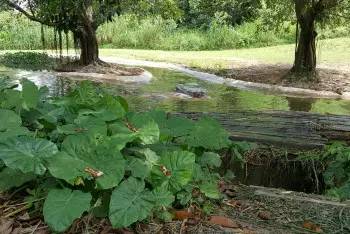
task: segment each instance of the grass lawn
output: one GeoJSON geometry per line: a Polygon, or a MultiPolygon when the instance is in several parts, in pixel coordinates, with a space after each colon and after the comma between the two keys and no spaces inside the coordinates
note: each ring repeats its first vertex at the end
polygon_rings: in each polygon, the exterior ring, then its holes
{"type": "MultiPolygon", "coordinates": [[[[278,63],[290,64],[293,62],[295,49],[293,44],[283,45],[259,48],[243,49],[237,49],[213,51],[172,51],[150,50],[124,49],[100,49],[100,56],[115,56],[120,58],[137,59],[156,61],[161,61],[182,64],[192,67],[195,67],[205,69],[224,69],[232,66],[236,67],[241,65],[245,66],[255,62],[275,64],[278,63]]],[[[321,40],[317,42],[317,49],[318,63],[326,64],[333,65],[331,64],[348,65],[350,68],[350,38],[336,38],[334,39],[321,40]]],[[[19,51],[12,50],[0,51],[0,55],[7,52],[17,52],[19,51]]],[[[70,50],[69,54],[74,54],[74,50],[70,50]]]]}
{"type": "MultiPolygon", "coordinates": [[[[217,51],[170,51],[148,50],[122,49],[101,49],[100,52],[102,56],[115,56],[123,58],[140,59],[158,61],[163,61],[183,64],[191,67],[208,68],[226,68],[233,64],[243,64],[248,61],[253,62],[257,61],[267,63],[292,63],[294,56],[294,45],[283,45],[279,46],[267,47],[262,48],[244,49],[225,50],[217,51]]],[[[318,50],[317,54],[319,63],[336,64],[350,64],[350,38],[338,38],[318,41],[317,46],[318,50]]]]}

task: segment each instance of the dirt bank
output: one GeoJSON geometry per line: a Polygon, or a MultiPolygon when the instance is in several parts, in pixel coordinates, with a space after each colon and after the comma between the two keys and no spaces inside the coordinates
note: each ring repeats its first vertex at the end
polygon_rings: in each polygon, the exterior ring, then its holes
{"type": "Polygon", "coordinates": [[[244,65],[241,64],[237,65],[233,64],[231,68],[227,69],[209,70],[206,72],[214,73],[224,77],[233,79],[266,84],[277,85],[288,87],[293,87],[297,88],[310,89],[318,91],[331,91],[340,94],[350,91],[350,65],[346,66],[344,65],[340,66],[332,65],[322,65],[318,67],[315,78],[311,82],[306,78],[297,78],[290,76],[291,65],[281,64],[266,64],[258,63],[250,64],[248,63],[244,65]]]}

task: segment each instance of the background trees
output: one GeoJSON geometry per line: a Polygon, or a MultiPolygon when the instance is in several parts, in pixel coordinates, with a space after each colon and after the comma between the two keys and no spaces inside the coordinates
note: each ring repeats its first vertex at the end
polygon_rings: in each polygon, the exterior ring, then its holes
{"type": "Polygon", "coordinates": [[[74,40],[78,43],[81,50],[80,61],[82,65],[94,63],[99,61],[98,44],[96,36],[96,31],[98,27],[120,11],[121,0],[52,0],[48,1],[44,0],[4,0],[6,5],[22,13],[31,20],[38,22],[44,25],[53,26],[59,33],[59,40],[62,41],[62,32],[72,32],[74,36],[74,40]]]}
{"type": "Polygon", "coordinates": [[[41,0],[2,0],[6,5],[18,10],[30,19],[55,28],[59,32],[58,41],[62,40],[61,33],[71,31],[77,43],[81,48],[81,63],[86,65],[98,61],[98,40],[116,47],[127,47],[138,48],[195,50],[255,47],[296,42],[296,48],[294,65],[292,70],[297,73],[304,72],[314,72],[316,67],[316,40],[322,33],[322,29],[329,28],[327,37],[337,36],[333,29],[349,22],[350,1],[344,0],[235,0],[103,0],[60,0],[45,1],[41,0]],[[113,18],[115,25],[108,35],[96,39],[96,31],[99,26],[113,18]],[[129,28],[135,27],[134,33],[123,33],[129,28]],[[136,39],[135,32],[140,30],[140,37],[136,39]],[[170,36],[163,40],[166,34],[170,36]],[[122,17],[112,18],[117,15],[122,17]],[[165,43],[165,46],[158,46],[165,43]],[[124,16],[129,14],[129,18],[124,16]],[[150,28],[148,33],[146,28],[150,28]]]}
{"type": "Polygon", "coordinates": [[[316,41],[320,30],[328,25],[336,26],[344,23],[349,20],[350,8],[350,1],[344,0],[291,0],[287,1],[283,0],[265,0],[264,3],[266,9],[273,9],[274,13],[270,15],[271,19],[270,24],[275,27],[279,27],[285,21],[296,22],[296,47],[294,63],[292,71],[296,73],[313,73],[316,69],[317,56],[316,55],[316,41]]]}
{"type": "Polygon", "coordinates": [[[294,0],[296,17],[298,27],[297,28],[297,41],[294,65],[291,71],[298,72],[311,72],[315,71],[316,67],[316,51],[317,23],[321,25],[335,18],[340,17],[344,17],[349,9],[349,1],[341,0],[311,0],[307,1],[303,0],[294,0]]]}

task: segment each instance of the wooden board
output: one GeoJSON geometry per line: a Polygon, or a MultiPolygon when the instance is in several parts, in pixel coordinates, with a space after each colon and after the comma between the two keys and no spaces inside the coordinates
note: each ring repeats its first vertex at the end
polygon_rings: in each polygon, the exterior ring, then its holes
{"type": "Polygon", "coordinates": [[[218,120],[221,124],[230,134],[232,140],[254,142],[278,146],[288,148],[301,148],[310,149],[323,147],[326,143],[332,140],[341,140],[350,141],[350,116],[332,115],[325,115],[303,112],[273,111],[264,111],[260,112],[248,111],[238,111],[234,113],[196,113],[190,112],[182,113],[176,113],[176,115],[182,115],[194,120],[206,115],[218,120]]]}

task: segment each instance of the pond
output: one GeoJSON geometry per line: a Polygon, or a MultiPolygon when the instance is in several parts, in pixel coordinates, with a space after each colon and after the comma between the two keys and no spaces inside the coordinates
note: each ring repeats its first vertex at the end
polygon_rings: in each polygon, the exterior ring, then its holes
{"type": "MultiPolygon", "coordinates": [[[[350,101],[345,100],[304,98],[288,97],[275,94],[269,94],[256,91],[247,91],[225,86],[225,85],[209,83],[179,72],[166,69],[154,68],[145,68],[153,74],[154,78],[149,84],[135,84],[116,82],[109,82],[101,85],[113,93],[124,96],[129,102],[131,107],[136,110],[144,110],[158,108],[168,111],[181,112],[219,112],[230,113],[239,110],[282,110],[303,111],[327,114],[350,114],[350,101]],[[200,99],[192,99],[181,98],[175,95],[175,88],[177,84],[193,83],[197,83],[208,90],[208,98],[200,99]]],[[[2,67],[0,70],[0,74],[9,76],[17,80],[25,77],[40,86],[47,86],[53,96],[62,95],[78,82],[60,77],[47,72],[35,72],[9,69],[2,67]]]]}

